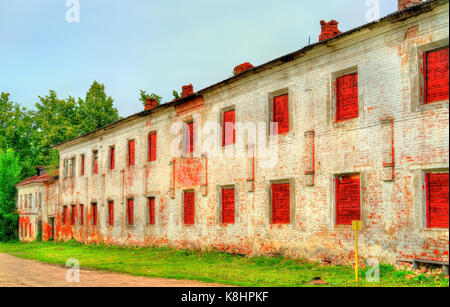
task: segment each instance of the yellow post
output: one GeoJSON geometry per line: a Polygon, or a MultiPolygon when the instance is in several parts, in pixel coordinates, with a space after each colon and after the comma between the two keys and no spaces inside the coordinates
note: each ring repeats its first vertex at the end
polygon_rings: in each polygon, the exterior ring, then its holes
{"type": "Polygon", "coordinates": [[[359,232],[362,228],[362,226],[361,221],[354,220],[356,221],[352,221],[352,229],[354,230],[355,244],[355,280],[358,284],[358,230],[359,232]]]}

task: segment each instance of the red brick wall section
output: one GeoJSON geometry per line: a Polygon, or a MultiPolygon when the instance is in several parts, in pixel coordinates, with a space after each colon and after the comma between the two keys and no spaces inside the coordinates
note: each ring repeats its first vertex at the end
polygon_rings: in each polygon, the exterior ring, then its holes
{"type": "Polygon", "coordinates": [[[234,75],[237,75],[246,71],[250,69],[254,68],[254,67],[251,63],[247,62],[244,63],[239,65],[234,68],[234,75]]]}
{"type": "Polygon", "coordinates": [[[278,123],[278,134],[284,134],[289,132],[289,98],[287,94],[285,95],[279,96],[274,98],[273,103],[273,121],[274,123],[278,123]]]}
{"type": "Polygon", "coordinates": [[[282,184],[272,184],[272,224],[290,224],[290,187],[289,183],[284,183],[282,184]]]}
{"type": "Polygon", "coordinates": [[[449,228],[449,173],[430,173],[426,175],[427,205],[427,224],[428,228],[449,228]]]}
{"type": "Polygon", "coordinates": [[[423,2],[422,0],[398,0],[398,10],[403,10],[415,5],[417,5],[423,2]]]}
{"type": "Polygon", "coordinates": [[[182,86],[182,93],[181,97],[183,98],[194,94],[194,89],[192,84],[188,84],[190,85],[186,85],[182,86]]]}
{"type": "Polygon", "coordinates": [[[184,192],[184,224],[188,225],[192,225],[195,224],[195,196],[194,192],[184,192]]]}
{"type": "Polygon", "coordinates": [[[233,188],[223,188],[222,191],[222,223],[225,224],[234,224],[235,222],[235,189],[233,188]]]}
{"type": "Polygon", "coordinates": [[[424,60],[426,69],[425,82],[425,103],[430,103],[447,100],[449,99],[449,47],[447,47],[440,49],[432,51],[426,52],[424,60]]]}
{"type": "Polygon", "coordinates": [[[322,20],[320,21],[321,27],[321,33],[319,36],[319,41],[323,41],[334,37],[341,34],[341,32],[338,28],[338,24],[339,24],[336,20],[332,20],[329,22],[324,21],[326,20],[322,20]]]}
{"type": "Polygon", "coordinates": [[[234,127],[235,121],[235,110],[229,110],[231,111],[224,112],[223,115],[222,139],[222,145],[225,146],[230,145],[235,143],[235,131],[234,127]]]}
{"type": "Polygon", "coordinates": [[[335,90],[336,92],[336,120],[339,121],[346,120],[358,117],[359,110],[358,105],[358,73],[353,73],[347,75],[336,78],[335,90]]]}
{"type": "Polygon", "coordinates": [[[351,225],[353,220],[360,220],[361,216],[360,184],[360,175],[342,175],[337,178],[336,185],[336,221],[337,225],[351,225]]]}

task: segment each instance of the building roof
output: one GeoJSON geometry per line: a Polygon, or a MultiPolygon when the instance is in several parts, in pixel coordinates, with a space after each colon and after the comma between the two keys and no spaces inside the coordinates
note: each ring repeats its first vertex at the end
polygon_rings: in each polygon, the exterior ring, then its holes
{"type": "Polygon", "coordinates": [[[34,183],[42,183],[55,180],[57,177],[50,176],[49,174],[45,174],[40,176],[38,175],[36,175],[28,178],[17,184],[15,185],[18,186],[23,186],[34,183]]]}
{"type": "Polygon", "coordinates": [[[397,11],[375,21],[363,25],[345,32],[329,39],[305,46],[301,49],[285,55],[245,71],[241,73],[209,86],[189,96],[161,104],[153,109],[143,111],[119,120],[111,124],[75,138],[66,141],[52,146],[55,148],[73,141],[93,135],[98,132],[104,130],[109,130],[122,123],[137,118],[149,115],[159,110],[179,105],[203,95],[208,92],[223,86],[228,85],[249,76],[295,60],[303,56],[317,46],[326,45],[332,41],[336,41],[353,33],[369,28],[380,26],[386,23],[392,23],[402,21],[430,11],[437,7],[448,3],[450,0],[429,0],[401,11],[397,11]]]}

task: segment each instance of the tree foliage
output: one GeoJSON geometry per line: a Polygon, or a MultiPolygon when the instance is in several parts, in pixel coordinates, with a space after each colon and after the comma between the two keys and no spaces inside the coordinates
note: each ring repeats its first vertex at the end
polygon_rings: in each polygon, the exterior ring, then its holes
{"type": "Polygon", "coordinates": [[[21,169],[19,162],[19,158],[11,148],[5,151],[0,150],[0,241],[8,241],[17,239],[18,215],[16,205],[16,189],[15,185],[19,182],[21,169]]]}

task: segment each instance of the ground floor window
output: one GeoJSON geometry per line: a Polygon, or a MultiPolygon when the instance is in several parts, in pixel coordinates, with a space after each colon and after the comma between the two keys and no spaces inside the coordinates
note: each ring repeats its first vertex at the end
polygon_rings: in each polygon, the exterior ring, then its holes
{"type": "Polygon", "coordinates": [[[426,201],[426,208],[427,228],[449,228],[449,172],[445,173],[427,173],[425,179],[426,201]]]}
{"type": "Polygon", "coordinates": [[[190,191],[185,191],[184,194],[184,224],[188,225],[192,225],[195,224],[195,196],[194,192],[190,191]]]}
{"type": "Polygon", "coordinates": [[[128,199],[127,202],[127,219],[128,225],[134,225],[134,199],[128,199]]]}
{"type": "Polygon", "coordinates": [[[290,224],[290,183],[275,183],[271,185],[271,193],[272,215],[272,224],[290,224]]]}
{"type": "Polygon", "coordinates": [[[351,225],[353,220],[361,220],[360,176],[359,174],[353,174],[349,175],[340,175],[336,177],[336,225],[351,225]]]}

